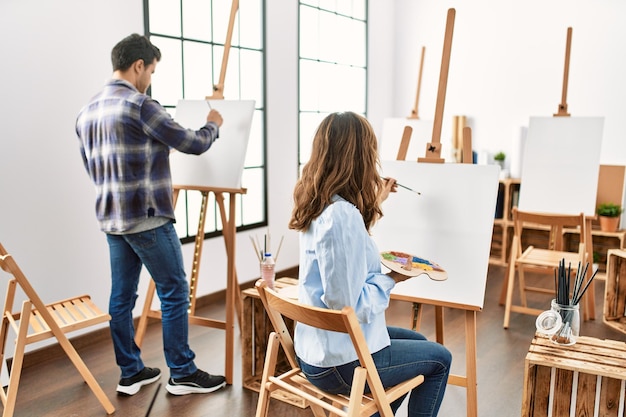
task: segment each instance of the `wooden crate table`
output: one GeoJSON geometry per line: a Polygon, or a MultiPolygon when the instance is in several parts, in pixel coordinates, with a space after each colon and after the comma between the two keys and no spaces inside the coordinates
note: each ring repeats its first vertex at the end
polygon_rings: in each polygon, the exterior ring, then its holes
{"type": "Polygon", "coordinates": [[[607,260],[607,268],[604,305],[603,314],[603,321],[608,325],[626,334],[626,251],[622,250],[612,249],[608,251],[607,260]]]}
{"type": "Polygon", "coordinates": [[[558,346],[547,338],[537,334],[532,342],[525,360],[524,386],[522,406],[522,417],[601,416],[606,417],[610,416],[623,417],[624,413],[626,369],[626,343],[581,336],[573,346],[558,346]]]}
{"type": "MultiPolygon", "coordinates": [[[[242,291],[242,300],[243,308],[241,332],[242,342],[242,384],[244,388],[259,392],[269,334],[274,330],[265,310],[256,288],[252,287],[242,291]]],[[[304,400],[293,396],[281,390],[277,390],[272,393],[272,397],[297,406],[303,408],[308,406],[304,400]]],[[[276,280],[275,287],[279,292],[297,290],[298,279],[282,277],[276,280]]],[[[277,372],[283,372],[289,368],[286,358],[280,347],[277,372]]]]}

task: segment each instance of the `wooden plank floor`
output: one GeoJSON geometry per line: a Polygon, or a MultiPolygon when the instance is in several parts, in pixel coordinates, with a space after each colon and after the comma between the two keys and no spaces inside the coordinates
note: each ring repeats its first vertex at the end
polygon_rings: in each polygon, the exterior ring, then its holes
{"type": "MultiPolygon", "coordinates": [[[[257,394],[241,387],[241,373],[240,346],[236,345],[234,383],[215,393],[177,397],[168,394],[164,388],[168,377],[162,350],[160,324],[150,324],[144,344],[143,355],[146,365],[160,367],[164,372],[160,382],[143,388],[140,393],[132,397],[117,396],[115,390],[120,373],[114,361],[113,351],[109,338],[92,346],[80,347],[80,354],[116,407],[115,416],[134,417],[145,417],[151,401],[156,398],[149,416],[156,417],[186,416],[201,417],[228,416],[253,416],[256,408],[257,394]]],[[[484,311],[478,313],[477,335],[478,373],[478,414],[482,417],[520,416],[523,380],[524,359],[534,333],[534,317],[513,313],[509,330],[502,329],[504,307],[497,305],[505,269],[491,265],[489,273],[484,311]]],[[[67,358],[61,358],[36,364],[25,369],[22,376],[15,416],[79,417],[105,417],[106,413],[67,358]]],[[[190,343],[197,355],[197,365],[210,373],[223,373],[224,355],[224,331],[193,326],[190,330],[190,343]]],[[[462,313],[445,309],[445,343],[453,354],[453,373],[464,374],[464,317],[462,313]]],[[[599,280],[596,284],[596,320],[581,323],[581,335],[617,340],[626,340],[626,336],[601,322],[604,291],[604,282],[599,280]]],[[[465,389],[449,385],[439,416],[463,417],[466,409],[465,389]]],[[[389,310],[388,324],[410,326],[411,304],[402,302],[393,302],[389,310]]],[[[272,400],[271,416],[312,416],[310,409],[303,410],[272,400]]],[[[433,308],[425,305],[421,331],[430,338],[434,338],[433,308]]],[[[223,305],[219,304],[196,310],[198,315],[215,318],[223,318],[223,305]]],[[[549,300],[542,296],[537,299],[539,308],[549,308],[549,300]]],[[[403,406],[397,416],[407,416],[403,406]]]]}

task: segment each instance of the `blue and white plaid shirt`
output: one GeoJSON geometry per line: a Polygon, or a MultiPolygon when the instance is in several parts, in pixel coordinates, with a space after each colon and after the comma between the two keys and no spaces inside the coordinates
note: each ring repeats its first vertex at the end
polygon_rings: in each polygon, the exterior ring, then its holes
{"type": "Polygon", "coordinates": [[[190,154],[200,154],[208,150],[219,135],[218,125],[210,122],[196,131],[181,127],[161,105],[150,97],[140,92],[130,83],[124,80],[112,79],[104,87],[79,113],[76,123],[76,132],[80,140],[80,149],[85,167],[96,188],[96,213],[102,232],[120,234],[131,231],[151,217],[158,217],[175,219],[172,198],[172,189],[169,158],[171,148],[190,154]]]}

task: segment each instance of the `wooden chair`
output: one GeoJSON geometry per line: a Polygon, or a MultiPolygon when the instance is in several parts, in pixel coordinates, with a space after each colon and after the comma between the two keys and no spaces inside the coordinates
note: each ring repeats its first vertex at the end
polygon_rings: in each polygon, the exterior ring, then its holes
{"type": "Polygon", "coordinates": [[[382,417],[392,417],[391,403],[422,383],[424,379],[423,374],[385,390],[380,379],[354,311],[351,307],[345,307],[340,311],[307,306],[287,298],[268,288],[263,280],[257,280],[256,287],[275,331],[270,334],[261,383],[256,413],[256,417],[268,417],[271,392],[280,390],[305,399],[316,417],[327,417],[326,410],[333,416],[369,416],[378,411],[382,417]],[[353,382],[349,396],[330,394],[317,388],[309,382],[298,367],[291,333],[285,322],[283,317],[321,329],[349,334],[361,365],[355,369],[353,382]],[[282,347],[291,368],[280,375],[275,376],[279,345],[282,347]],[[365,394],[364,390],[367,382],[372,394],[365,394]]]}
{"type": "Polygon", "coordinates": [[[583,268],[586,263],[585,232],[586,223],[584,214],[573,215],[538,213],[521,211],[514,207],[512,211],[514,232],[510,251],[510,261],[508,267],[508,277],[503,284],[502,295],[505,295],[505,303],[504,328],[509,328],[510,313],[514,312],[538,316],[543,311],[549,309],[549,300],[543,309],[527,307],[526,291],[555,295],[555,288],[547,288],[527,286],[524,271],[531,271],[550,274],[551,282],[560,262],[565,258],[565,265],[571,265],[574,272],[578,269],[579,261],[583,268]],[[548,243],[545,248],[539,248],[532,245],[523,250],[522,245],[522,235],[525,228],[544,229],[549,230],[548,243]],[[563,229],[568,227],[577,227],[580,231],[580,240],[577,251],[569,251],[563,245],[563,229]],[[513,305],[513,295],[516,274],[519,282],[520,305],[513,305]]]}
{"type": "Polygon", "coordinates": [[[26,345],[50,338],[55,338],[91,389],[108,414],[112,414],[116,410],[67,337],[66,333],[109,321],[111,316],[100,311],[87,295],[68,299],[46,305],[41,300],[13,258],[0,243],[0,268],[11,276],[8,282],[0,332],[1,344],[0,361],[5,360],[5,351],[10,327],[16,332],[16,339],[9,379],[8,388],[0,390],[0,395],[4,408],[2,417],[11,417],[14,412],[26,345]],[[16,293],[18,286],[27,298],[22,304],[21,311],[12,312],[16,293]]]}

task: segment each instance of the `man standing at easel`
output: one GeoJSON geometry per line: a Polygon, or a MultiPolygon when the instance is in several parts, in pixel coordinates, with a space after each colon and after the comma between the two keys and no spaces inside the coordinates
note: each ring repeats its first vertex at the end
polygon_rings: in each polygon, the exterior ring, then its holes
{"type": "Polygon", "coordinates": [[[118,394],[135,395],[142,386],[158,381],[161,373],[159,369],[144,366],[139,348],[134,341],[133,311],[141,269],[145,265],[155,283],[161,303],[164,352],[170,375],[166,390],[175,395],[212,392],[226,385],[224,377],[209,374],[197,368],[194,362],[195,355],[188,345],[188,319],[189,289],[183,265],[181,245],[173,225],[175,221],[169,160],[170,148],[192,154],[200,154],[208,150],[218,137],[223,117],[215,110],[209,110],[205,125],[196,131],[183,129],[159,104],[145,94],[162,53],[144,36],[132,34],[119,42],[112,50],[113,77],[104,87],[78,114],[76,130],[85,167],[96,188],[96,216],[109,244],[112,284],[109,305],[110,325],[117,365],[121,368],[121,378],[117,387],[118,394]]]}

